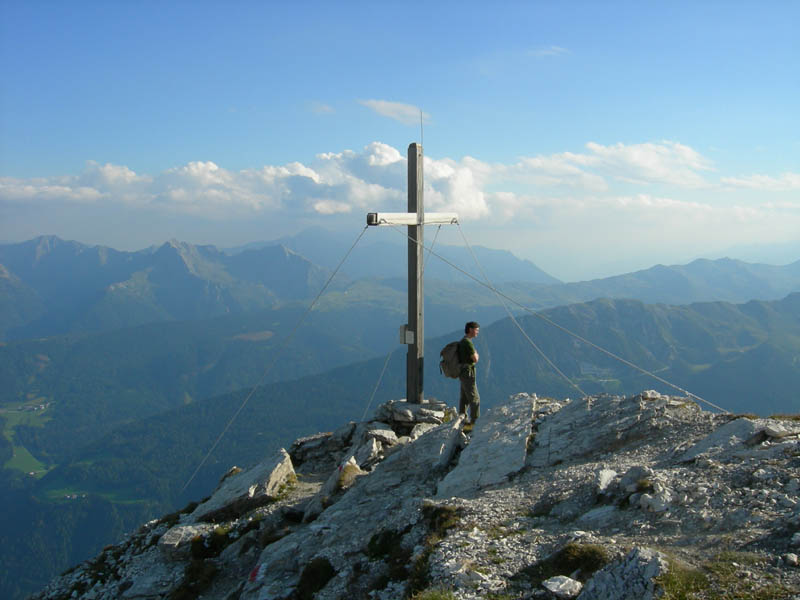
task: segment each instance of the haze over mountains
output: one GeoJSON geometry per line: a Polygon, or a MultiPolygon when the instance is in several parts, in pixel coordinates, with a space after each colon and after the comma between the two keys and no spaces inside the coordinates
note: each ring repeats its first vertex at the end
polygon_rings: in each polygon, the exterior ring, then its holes
{"type": "MultiPolygon", "coordinates": [[[[404,348],[397,344],[397,327],[406,320],[405,244],[370,238],[357,247],[300,327],[296,326],[352,242],[313,231],[277,242],[226,250],[174,241],[136,252],[124,252],[46,237],[0,247],[0,457],[0,487],[10,507],[3,516],[0,561],[22,578],[4,578],[0,596],[15,598],[40,587],[51,574],[83,558],[145,520],[205,494],[233,463],[244,466],[291,439],[361,418],[366,405],[404,396],[404,348]],[[237,408],[258,383],[250,401],[188,490],[180,490],[237,408]]],[[[474,248],[483,269],[504,293],[590,341],[726,409],[761,414],[797,412],[800,371],[800,261],[783,266],[753,264],[728,259],[695,261],[687,265],[663,266],[600,280],[564,284],[508,252],[474,248]]],[[[466,319],[482,321],[480,389],[485,407],[520,391],[575,397],[581,394],[528,345],[493,293],[431,255],[426,266],[427,395],[454,401],[454,384],[437,374],[438,349],[458,335],[466,319]]],[[[514,306],[521,327],[582,391],[627,393],[648,388],[675,392],[514,306]]],[[[437,246],[433,249],[476,276],[480,272],[467,248],[437,246]]]]}
{"type": "MultiPolygon", "coordinates": [[[[269,309],[313,298],[348,249],[341,237],[314,230],[271,244],[264,243],[227,251],[175,241],[132,253],[45,236],[24,243],[0,245],[0,339],[25,339],[73,332],[102,331],[161,321],[197,319],[269,309]]],[[[718,300],[735,302],[778,299],[797,289],[800,282],[800,260],[784,266],[758,265],[728,259],[695,261],[684,266],[657,266],[642,271],[593,281],[562,284],[532,264],[503,251],[474,247],[479,266],[465,247],[435,247],[435,252],[480,279],[481,269],[496,284],[514,284],[507,290],[533,309],[589,300],[599,297],[633,298],[648,302],[681,303],[718,300]]],[[[382,305],[405,311],[405,249],[404,245],[372,240],[350,256],[330,290],[364,297],[371,295],[382,305]]],[[[427,258],[428,302],[435,304],[500,307],[495,295],[435,256],[427,258]]]]}

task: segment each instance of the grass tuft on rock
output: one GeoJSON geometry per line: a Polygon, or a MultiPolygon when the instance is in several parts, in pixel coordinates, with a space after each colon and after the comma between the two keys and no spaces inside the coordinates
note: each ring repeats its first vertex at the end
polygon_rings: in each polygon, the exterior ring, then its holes
{"type": "Polygon", "coordinates": [[[455,594],[450,590],[443,588],[431,588],[419,592],[411,596],[411,600],[456,600],[455,594]]]}
{"type": "Polygon", "coordinates": [[[659,576],[655,580],[656,584],[660,586],[663,591],[662,600],[689,600],[696,597],[697,593],[708,589],[709,585],[708,577],[700,570],[691,567],[673,559],[668,559],[669,566],[667,572],[659,576]]]}
{"type": "Polygon", "coordinates": [[[755,553],[732,551],[724,551],[704,563],[698,568],[693,568],[671,558],[669,560],[669,570],[655,579],[663,591],[662,600],[707,600],[714,598],[744,600],[771,600],[790,597],[794,591],[782,585],[770,582],[765,583],[746,576],[747,567],[752,567],[765,562],[765,558],[755,553]]]}
{"type": "Polygon", "coordinates": [[[550,578],[558,575],[571,576],[584,583],[597,571],[610,562],[610,555],[604,547],[594,544],[569,543],[561,549],[543,560],[528,566],[512,577],[512,580],[527,582],[535,587],[550,578]]]}

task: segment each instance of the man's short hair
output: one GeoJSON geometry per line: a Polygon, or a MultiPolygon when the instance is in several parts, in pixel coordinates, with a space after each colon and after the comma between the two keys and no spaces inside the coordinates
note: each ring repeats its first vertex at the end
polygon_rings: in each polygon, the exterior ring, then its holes
{"type": "Polygon", "coordinates": [[[465,332],[465,334],[469,332],[469,330],[474,328],[478,328],[480,327],[479,323],[474,321],[470,321],[465,324],[464,334],[465,332]]]}

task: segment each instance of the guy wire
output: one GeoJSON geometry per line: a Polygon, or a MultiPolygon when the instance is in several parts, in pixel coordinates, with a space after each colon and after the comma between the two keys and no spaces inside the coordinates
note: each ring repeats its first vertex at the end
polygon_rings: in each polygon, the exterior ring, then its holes
{"type": "MultiPolygon", "coordinates": [[[[571,336],[642,373],[649,376],[670,387],[679,391],[724,413],[729,414],[727,410],[686,390],[623,358],[577,334],[553,321],[542,314],[529,308],[495,288],[495,293],[527,312],[547,322],[571,336]]],[[[479,279],[434,251],[429,249],[429,252],[480,285],[492,289],[489,285],[479,279]]],[[[427,247],[412,238],[395,227],[396,231],[418,244],[427,249],[427,247]]]]}
{"type": "MultiPolygon", "coordinates": [[[[275,357],[273,360],[265,369],[262,373],[257,383],[253,386],[211,447],[180,491],[182,493],[194,479],[199,471],[205,463],[258,388],[275,365],[277,361],[275,357]]],[[[330,276],[317,295],[300,318],[294,328],[290,333],[276,349],[274,356],[277,357],[293,338],[296,333],[305,319],[310,313],[316,303],[325,291],[368,228],[366,225],[330,276]]]]}

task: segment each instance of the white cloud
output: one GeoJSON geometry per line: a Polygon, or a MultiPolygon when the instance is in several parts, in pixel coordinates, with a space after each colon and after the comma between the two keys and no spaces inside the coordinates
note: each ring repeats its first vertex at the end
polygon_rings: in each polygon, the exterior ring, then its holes
{"type": "Polygon", "coordinates": [[[421,121],[426,123],[430,121],[430,115],[424,112],[418,107],[412,105],[396,102],[381,100],[369,99],[371,100],[359,100],[361,104],[369,108],[378,114],[400,122],[406,125],[418,125],[421,121]]]}
{"type": "Polygon", "coordinates": [[[620,144],[605,146],[592,142],[586,143],[586,153],[566,152],[543,156],[523,157],[511,165],[481,165],[477,167],[484,173],[483,180],[490,180],[496,184],[508,183],[541,187],[580,190],[594,194],[610,192],[615,181],[642,186],[657,184],[692,189],[701,189],[711,187],[711,183],[706,180],[704,173],[712,170],[711,162],[690,147],[674,142],[665,141],[660,143],[647,143],[630,145],[620,144]]]}
{"type": "Polygon", "coordinates": [[[765,175],[754,175],[742,177],[727,177],[721,179],[721,183],[725,185],[737,188],[744,188],[756,190],[773,191],[783,191],[800,190],[800,174],[796,173],[785,173],[778,177],[774,177],[765,175]]]}
{"type": "Polygon", "coordinates": [[[80,175],[79,179],[83,184],[90,187],[117,186],[127,186],[139,183],[146,183],[151,181],[151,177],[138,175],[126,166],[115,165],[108,163],[101,165],[94,161],[87,161],[85,171],[80,175]]]}
{"type": "MultiPolygon", "coordinates": [[[[520,158],[510,163],[490,163],[468,156],[460,159],[424,157],[426,210],[458,213],[465,228],[471,232],[495,231],[496,239],[480,241],[510,248],[531,258],[550,252],[554,261],[575,253],[590,261],[600,257],[642,258],[705,245],[718,248],[765,239],[777,241],[797,239],[800,228],[800,199],[790,192],[800,189],[800,176],[792,173],[716,178],[710,161],[693,149],[674,141],[628,145],[588,143],[581,152],[566,152],[520,158]]],[[[358,212],[403,211],[406,205],[406,157],[397,148],[375,141],[358,151],[348,150],[320,154],[307,164],[295,162],[233,172],[211,161],[195,161],[151,175],[138,174],[126,166],[91,162],[77,175],[28,179],[0,177],[0,239],[13,239],[16,231],[28,231],[57,214],[67,214],[77,222],[85,211],[103,211],[104,217],[121,208],[142,221],[172,223],[188,218],[213,230],[230,223],[264,224],[361,223],[358,212]]]]}
{"type": "Polygon", "coordinates": [[[639,183],[665,183],[683,187],[698,188],[707,187],[708,184],[700,172],[713,170],[710,161],[688,146],[673,141],[666,141],[659,143],[649,143],[626,145],[619,143],[612,146],[605,146],[592,142],[587,143],[586,147],[591,153],[580,157],[580,162],[624,181],[639,183]]]}
{"type": "MultiPolygon", "coordinates": [[[[217,219],[264,211],[270,212],[335,214],[357,209],[376,210],[397,210],[404,205],[406,181],[406,158],[397,148],[375,141],[358,152],[350,150],[319,154],[310,165],[297,162],[232,172],[210,161],[194,161],[152,176],[138,174],[124,166],[89,162],[81,175],[23,180],[0,178],[0,201],[81,203],[101,200],[217,219]]],[[[673,209],[682,205],[652,196],[646,187],[653,183],[672,185],[677,189],[709,187],[703,175],[711,169],[710,162],[690,147],[674,142],[604,146],[590,141],[584,153],[566,153],[521,158],[513,164],[490,164],[468,156],[460,160],[425,158],[426,206],[431,210],[455,211],[470,219],[504,219],[534,203],[541,208],[542,198],[551,198],[550,210],[563,210],[577,201],[584,203],[612,202],[618,208],[642,206],[652,211],[664,206],[673,209]],[[638,195],[616,193],[614,181],[634,182],[643,188],[638,195]]],[[[723,178],[725,185],[780,190],[800,185],[800,177],[791,173],[778,177],[723,178]]]]}
{"type": "Polygon", "coordinates": [[[483,171],[481,163],[472,159],[466,159],[460,163],[449,159],[441,160],[425,159],[424,167],[425,185],[425,207],[432,211],[457,212],[461,218],[476,219],[488,216],[490,212],[482,187],[483,171]]]}
{"type": "Polygon", "coordinates": [[[589,164],[588,156],[564,153],[550,156],[540,157],[524,158],[505,171],[510,179],[536,186],[558,186],[583,189],[594,192],[601,192],[608,189],[608,184],[603,176],[588,170],[583,166],[589,164]]]}
{"type": "Polygon", "coordinates": [[[59,178],[52,180],[38,178],[27,180],[22,180],[3,176],[0,180],[0,204],[7,202],[11,204],[44,204],[50,202],[67,202],[79,204],[93,203],[102,198],[102,193],[95,188],[79,185],[74,178],[62,183],[58,182],[59,178]]]}

